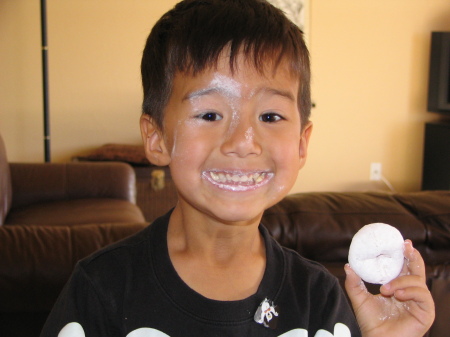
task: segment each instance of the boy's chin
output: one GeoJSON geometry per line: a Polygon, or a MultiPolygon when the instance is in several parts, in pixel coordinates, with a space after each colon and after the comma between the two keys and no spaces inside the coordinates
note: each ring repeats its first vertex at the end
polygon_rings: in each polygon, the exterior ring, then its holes
{"type": "Polygon", "coordinates": [[[232,226],[246,226],[259,224],[262,217],[262,211],[258,214],[228,214],[224,215],[220,214],[211,214],[211,217],[216,221],[221,224],[232,226]]]}
{"type": "Polygon", "coordinates": [[[212,218],[218,222],[225,224],[242,226],[249,225],[260,222],[264,211],[269,206],[265,205],[259,205],[251,204],[253,205],[242,204],[238,204],[232,205],[228,205],[227,207],[223,207],[205,210],[205,214],[207,214],[212,218]]]}
{"type": "Polygon", "coordinates": [[[184,198],[179,194],[179,201],[180,211],[187,215],[190,211],[189,210],[193,211],[191,218],[200,217],[205,219],[210,218],[213,222],[231,225],[238,225],[242,226],[254,224],[255,222],[259,223],[265,210],[275,204],[283,198],[284,193],[267,193],[262,197],[259,195],[255,196],[250,193],[250,195],[230,194],[226,196],[219,194],[215,195],[208,195],[195,198],[184,198]]]}

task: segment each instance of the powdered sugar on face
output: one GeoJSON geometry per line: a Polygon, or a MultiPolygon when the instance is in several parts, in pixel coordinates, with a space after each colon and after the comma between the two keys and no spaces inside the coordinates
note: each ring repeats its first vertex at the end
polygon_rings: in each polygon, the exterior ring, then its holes
{"type": "Polygon", "coordinates": [[[241,98],[242,92],[242,84],[231,78],[227,76],[215,73],[214,77],[210,83],[210,88],[215,88],[226,97],[231,100],[241,98]]]}
{"type": "Polygon", "coordinates": [[[247,142],[252,142],[254,137],[254,132],[252,127],[249,127],[245,133],[245,138],[247,142]]]}
{"type": "Polygon", "coordinates": [[[227,98],[229,104],[233,111],[232,118],[229,128],[229,133],[232,133],[237,126],[239,122],[239,118],[238,107],[239,102],[242,97],[242,84],[231,78],[227,76],[215,73],[214,77],[210,83],[210,86],[217,89],[223,96],[227,98]]]}

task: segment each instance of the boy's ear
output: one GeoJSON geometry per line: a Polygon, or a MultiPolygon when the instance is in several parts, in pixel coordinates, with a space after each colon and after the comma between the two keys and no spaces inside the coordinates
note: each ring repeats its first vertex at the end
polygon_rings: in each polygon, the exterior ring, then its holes
{"type": "Polygon", "coordinates": [[[153,164],[159,166],[167,166],[171,162],[171,158],[167,150],[162,131],[160,129],[149,115],[143,113],[140,119],[140,124],[141,134],[143,141],[145,153],[148,160],[153,164]]]}
{"type": "Polygon", "coordinates": [[[300,170],[305,165],[307,156],[309,142],[313,127],[313,126],[312,122],[308,122],[304,128],[303,129],[302,134],[300,140],[299,148],[300,164],[300,170]]]}

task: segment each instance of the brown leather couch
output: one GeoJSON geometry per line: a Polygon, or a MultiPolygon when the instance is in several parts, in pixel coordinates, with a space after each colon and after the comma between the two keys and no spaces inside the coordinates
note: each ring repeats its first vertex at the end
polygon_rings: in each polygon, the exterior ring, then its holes
{"type": "Polygon", "coordinates": [[[142,212],[135,203],[135,174],[131,166],[123,163],[71,163],[65,164],[11,163],[7,161],[5,146],[0,135],[0,337],[19,336],[28,337],[37,336],[61,288],[68,278],[76,261],[98,249],[133,233],[145,226],[145,222],[142,212]]]}

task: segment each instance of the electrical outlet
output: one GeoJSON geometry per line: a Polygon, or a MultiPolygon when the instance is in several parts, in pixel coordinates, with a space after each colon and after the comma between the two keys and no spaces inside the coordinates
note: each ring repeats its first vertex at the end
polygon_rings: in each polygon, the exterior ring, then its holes
{"type": "Polygon", "coordinates": [[[371,163],[370,168],[370,180],[373,181],[378,181],[382,179],[382,164],[380,163],[371,163]]]}

